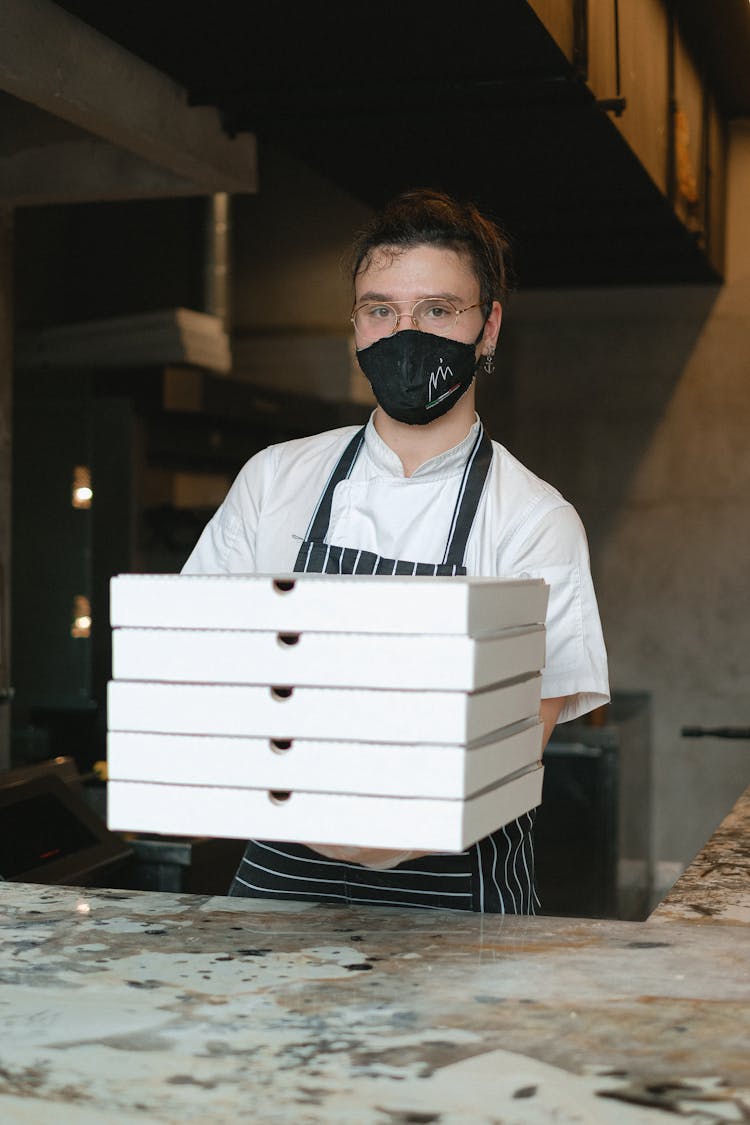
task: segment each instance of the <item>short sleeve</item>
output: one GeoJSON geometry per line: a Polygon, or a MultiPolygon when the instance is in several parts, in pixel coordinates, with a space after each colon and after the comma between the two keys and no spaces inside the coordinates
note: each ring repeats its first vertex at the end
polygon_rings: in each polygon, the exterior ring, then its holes
{"type": "Polygon", "coordinates": [[[255,544],[258,521],[269,472],[270,449],[266,449],[252,457],[239,472],[223,502],[203,530],[196,544],[181,570],[181,574],[208,574],[251,573],[255,571],[255,544]]]}
{"type": "Polygon", "coordinates": [[[564,503],[547,510],[530,530],[527,525],[518,531],[503,552],[500,572],[509,576],[542,578],[549,584],[549,599],[546,623],[546,660],[542,683],[542,698],[570,696],[558,722],[570,721],[608,702],[610,698],[607,656],[591,573],[587,539],[579,516],[571,505],[564,503]]]}

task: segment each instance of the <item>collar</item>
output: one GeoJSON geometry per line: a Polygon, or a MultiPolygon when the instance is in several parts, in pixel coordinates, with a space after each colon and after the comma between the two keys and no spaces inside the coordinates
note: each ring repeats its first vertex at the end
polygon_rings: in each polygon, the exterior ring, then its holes
{"type": "MultiPolygon", "coordinates": [[[[466,437],[455,446],[424,462],[409,480],[437,479],[449,477],[463,471],[467,459],[476,439],[480,424],[479,416],[475,414],[475,421],[466,437]]],[[[374,410],[365,427],[365,449],[373,476],[405,479],[403,468],[400,458],[384,441],[374,427],[374,410]]]]}

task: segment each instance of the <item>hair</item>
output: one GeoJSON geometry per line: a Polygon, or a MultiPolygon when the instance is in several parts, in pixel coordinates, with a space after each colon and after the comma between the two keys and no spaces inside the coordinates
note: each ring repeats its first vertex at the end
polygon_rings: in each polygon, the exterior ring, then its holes
{"type": "Polygon", "coordinates": [[[495,221],[479,211],[475,203],[459,201],[438,190],[420,188],[406,191],[393,198],[355,238],[351,251],[351,277],[354,284],[361,271],[369,266],[376,251],[383,250],[394,256],[417,246],[429,245],[452,250],[468,257],[479,282],[481,302],[488,314],[494,300],[504,303],[515,284],[513,272],[511,244],[508,237],[495,221]]]}

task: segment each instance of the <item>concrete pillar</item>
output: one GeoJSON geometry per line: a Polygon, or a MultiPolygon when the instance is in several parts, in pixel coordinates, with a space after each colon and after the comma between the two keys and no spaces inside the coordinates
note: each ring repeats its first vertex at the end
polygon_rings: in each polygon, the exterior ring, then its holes
{"type": "Polygon", "coordinates": [[[11,564],[11,484],[12,420],[12,244],[13,214],[12,209],[0,207],[0,770],[10,767],[10,586],[11,564]]]}

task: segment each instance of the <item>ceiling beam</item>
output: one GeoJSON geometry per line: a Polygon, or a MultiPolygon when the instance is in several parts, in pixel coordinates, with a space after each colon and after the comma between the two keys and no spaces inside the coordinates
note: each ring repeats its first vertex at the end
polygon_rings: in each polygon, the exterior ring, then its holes
{"type": "Polygon", "coordinates": [[[213,106],[190,106],[185,88],[49,0],[4,0],[0,8],[0,89],[80,128],[194,186],[194,191],[252,193],[258,191],[255,136],[247,133],[229,139],[213,106]]]}
{"type": "Polygon", "coordinates": [[[7,155],[0,154],[0,205],[17,206],[182,197],[224,191],[224,177],[216,171],[213,183],[205,178],[200,185],[97,138],[83,136],[78,140],[44,144],[7,155]]]}

